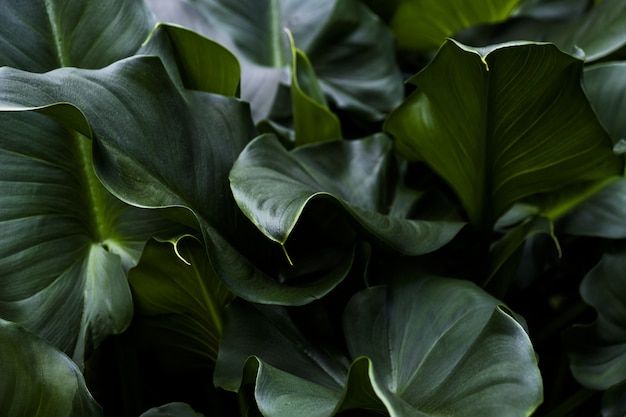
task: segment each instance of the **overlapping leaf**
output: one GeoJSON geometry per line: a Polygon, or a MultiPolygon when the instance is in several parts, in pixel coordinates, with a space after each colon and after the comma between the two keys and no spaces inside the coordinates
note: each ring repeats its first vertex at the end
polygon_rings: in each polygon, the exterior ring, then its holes
{"type": "Polygon", "coordinates": [[[129,280],[133,294],[136,314],[135,327],[143,341],[149,346],[159,346],[159,351],[165,350],[173,358],[163,358],[173,363],[183,364],[190,353],[201,363],[210,363],[215,362],[222,329],[222,312],[227,303],[235,297],[223,284],[213,271],[204,249],[198,241],[190,237],[183,237],[173,242],[163,242],[149,241],[137,266],[129,274],[129,280]]]}
{"type": "Polygon", "coordinates": [[[402,0],[397,2],[391,18],[389,24],[397,41],[397,47],[402,50],[417,50],[421,52],[426,52],[438,49],[446,39],[460,30],[480,24],[500,22],[508,18],[511,13],[521,0],[490,0],[478,2],[470,0],[461,1],[453,0],[402,0]]]}
{"type": "MultiPolygon", "coordinates": [[[[47,106],[58,101],[40,92],[30,97],[28,91],[38,90],[39,85],[29,85],[26,79],[4,78],[10,74],[32,74],[5,67],[2,71],[0,99],[4,110],[18,110],[30,105],[41,106],[40,112],[57,118],[62,124],[57,123],[40,114],[3,112],[0,116],[0,220],[4,231],[0,239],[0,316],[18,322],[50,341],[82,364],[85,351],[96,345],[107,335],[123,331],[131,319],[132,305],[125,272],[137,262],[146,238],[172,229],[171,223],[152,213],[127,206],[107,192],[95,175],[92,160],[91,129],[78,108],[68,104],[47,106]]],[[[149,11],[139,3],[115,1],[106,5],[81,2],[35,1],[27,3],[10,1],[3,5],[2,24],[0,31],[0,64],[14,65],[31,72],[40,72],[66,65],[100,68],[135,52],[148,34],[153,21],[149,11]]],[[[82,89],[69,83],[56,88],[70,90],[85,102],[99,95],[92,84],[83,85],[82,89]]],[[[58,70],[42,75],[31,75],[54,84],[55,75],[65,70],[58,70]]],[[[114,110],[100,107],[102,113],[114,110]]]]}
{"type": "Polygon", "coordinates": [[[536,193],[552,191],[571,184],[604,180],[623,171],[623,159],[613,154],[611,140],[598,121],[580,86],[582,62],[561,52],[554,45],[528,43],[501,45],[482,50],[473,50],[450,40],[441,49],[432,63],[410,80],[418,89],[386,120],[385,129],[395,137],[398,149],[406,158],[423,160],[448,182],[458,196],[471,221],[483,231],[490,229],[495,221],[516,201],[536,193]]]}
{"type": "Polygon", "coordinates": [[[80,370],[68,357],[53,346],[33,333],[14,323],[0,319],[0,400],[0,408],[5,416],[67,417],[74,416],[95,417],[102,416],[102,410],[89,393],[80,370]]]}
{"type": "Polygon", "coordinates": [[[333,142],[298,148],[289,153],[273,136],[261,136],[246,147],[237,160],[230,175],[232,191],[240,208],[265,235],[283,246],[312,201],[318,199],[329,199],[336,202],[343,210],[352,217],[360,233],[365,233],[372,241],[379,242],[404,254],[417,255],[436,250],[451,240],[464,224],[453,222],[433,222],[398,218],[387,215],[388,199],[393,197],[386,194],[395,179],[391,142],[383,135],[376,135],[362,140],[333,142]]]}
{"type": "Polygon", "coordinates": [[[597,113],[600,120],[605,128],[609,133],[615,144],[626,138],[626,105],[626,62],[609,62],[611,63],[597,64],[586,68],[584,74],[584,82],[585,90],[593,107],[597,113]]]}
{"type": "MultiPolygon", "coordinates": [[[[616,390],[616,393],[623,393],[626,370],[626,306],[624,302],[626,295],[626,257],[623,252],[604,254],[599,264],[587,274],[581,285],[581,294],[584,300],[597,310],[598,318],[593,324],[575,326],[564,333],[565,346],[568,351],[572,373],[581,384],[590,388],[601,390],[616,390]]],[[[608,416],[617,416],[623,414],[624,406],[623,397],[616,395],[608,395],[603,405],[608,416]]]]}
{"type": "Polygon", "coordinates": [[[359,408],[387,412],[394,417],[434,417],[454,415],[528,416],[542,400],[542,384],[532,346],[524,329],[494,298],[468,282],[435,277],[416,277],[410,280],[401,280],[389,286],[367,289],[354,296],[344,313],[344,330],[352,364],[346,356],[333,351],[332,347],[317,346],[297,329],[284,309],[237,302],[229,307],[215,375],[216,385],[237,391],[243,381],[243,367],[256,372],[255,399],[265,416],[331,416],[341,410],[359,408]]]}
{"type": "Polygon", "coordinates": [[[159,19],[187,26],[226,46],[236,54],[242,65],[242,98],[251,103],[253,117],[256,122],[273,116],[273,110],[280,85],[289,85],[290,52],[284,28],[290,29],[297,45],[310,59],[324,91],[332,102],[367,119],[379,120],[400,102],[402,95],[401,79],[393,54],[393,43],[389,30],[365,7],[356,0],[329,0],[310,2],[294,0],[252,0],[240,1],[228,0],[174,1],[150,0],[148,3],[159,19]]]}

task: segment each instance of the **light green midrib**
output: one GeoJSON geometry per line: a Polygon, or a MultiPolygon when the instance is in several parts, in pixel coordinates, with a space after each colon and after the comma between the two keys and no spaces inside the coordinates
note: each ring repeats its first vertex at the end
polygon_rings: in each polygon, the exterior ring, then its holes
{"type": "Polygon", "coordinates": [[[66,67],[70,65],[69,58],[65,52],[62,41],[63,39],[62,33],[57,17],[58,16],[54,2],[50,0],[45,1],[45,6],[49,21],[55,50],[58,61],[60,67],[66,67]]]}
{"type": "Polygon", "coordinates": [[[74,132],[72,135],[77,153],[77,163],[79,167],[78,172],[81,178],[82,192],[81,196],[87,208],[89,229],[95,242],[104,242],[106,238],[107,224],[106,220],[105,205],[105,191],[96,175],[93,167],[91,141],[78,133],[74,132]]]}

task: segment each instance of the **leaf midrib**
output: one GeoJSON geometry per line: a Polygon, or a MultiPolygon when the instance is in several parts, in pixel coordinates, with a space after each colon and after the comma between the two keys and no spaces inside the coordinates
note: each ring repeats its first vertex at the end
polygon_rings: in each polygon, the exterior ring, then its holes
{"type": "Polygon", "coordinates": [[[56,7],[53,0],[45,0],[45,7],[49,22],[55,50],[57,59],[60,67],[66,67],[70,65],[69,58],[65,52],[65,48],[63,47],[61,30],[59,26],[58,15],[56,7]]]}

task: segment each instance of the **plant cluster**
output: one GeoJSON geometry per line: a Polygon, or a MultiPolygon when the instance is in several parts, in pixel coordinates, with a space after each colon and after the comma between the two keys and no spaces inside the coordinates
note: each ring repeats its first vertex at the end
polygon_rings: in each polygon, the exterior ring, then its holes
{"type": "Polygon", "coordinates": [[[74,416],[177,417],[218,416],[314,417],[387,415],[394,417],[622,416],[626,414],[626,217],[625,141],[626,123],[626,3],[622,0],[135,0],[3,0],[0,9],[0,413],[9,416],[74,416]]]}

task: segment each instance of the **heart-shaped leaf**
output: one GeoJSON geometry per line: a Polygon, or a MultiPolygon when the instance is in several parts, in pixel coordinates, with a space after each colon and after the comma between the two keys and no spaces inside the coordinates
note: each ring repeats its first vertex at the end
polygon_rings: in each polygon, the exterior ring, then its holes
{"type": "Polygon", "coordinates": [[[239,207],[264,234],[279,244],[284,245],[312,201],[318,199],[331,199],[349,215],[360,231],[371,239],[405,254],[416,255],[436,250],[451,240],[464,224],[460,223],[411,220],[389,216],[387,212],[390,196],[385,194],[395,175],[391,142],[383,135],[376,135],[362,140],[333,142],[301,147],[289,152],[272,135],[259,137],[248,145],[238,158],[230,174],[231,187],[239,207]]]}
{"type": "Polygon", "coordinates": [[[600,181],[623,172],[624,159],[613,154],[611,140],[598,121],[580,86],[582,62],[559,51],[554,45],[526,43],[497,46],[484,50],[473,50],[453,41],[447,41],[430,65],[410,80],[418,89],[386,120],[385,129],[395,137],[398,150],[410,160],[422,159],[448,182],[458,196],[472,222],[487,236],[495,221],[515,202],[536,193],[553,191],[568,185],[585,182],[600,181]]]}
{"type": "Polygon", "coordinates": [[[483,416],[529,416],[542,401],[542,383],[532,345],[524,329],[496,299],[469,282],[436,277],[423,277],[409,280],[402,279],[387,287],[376,287],[364,290],[353,297],[346,309],[344,323],[348,348],[352,357],[366,356],[371,359],[370,379],[374,389],[393,417],[415,416],[426,417],[478,415],[483,416]]]}
{"type": "Polygon", "coordinates": [[[324,91],[333,103],[367,119],[379,120],[400,102],[403,93],[400,74],[395,61],[392,36],[382,22],[357,0],[327,0],[311,2],[296,0],[205,0],[193,2],[182,0],[151,0],[147,2],[159,19],[189,27],[231,49],[240,60],[242,67],[242,98],[251,103],[253,118],[257,122],[272,116],[276,97],[280,84],[289,85],[290,52],[283,28],[290,29],[295,39],[295,43],[309,58],[324,91]]]}
{"type": "Polygon", "coordinates": [[[5,416],[69,417],[74,416],[95,417],[102,416],[102,411],[87,389],[83,376],[77,366],[64,354],[50,344],[33,333],[14,323],[0,319],[0,400],[0,408],[5,416]]]}
{"type": "Polygon", "coordinates": [[[143,343],[149,346],[159,346],[159,351],[166,350],[173,358],[163,358],[174,363],[183,364],[190,354],[201,362],[215,363],[222,327],[222,312],[226,305],[235,297],[216,275],[211,266],[205,250],[199,242],[190,236],[184,236],[171,242],[149,241],[137,266],[130,271],[128,278],[131,286],[135,308],[134,328],[143,343]]]}

